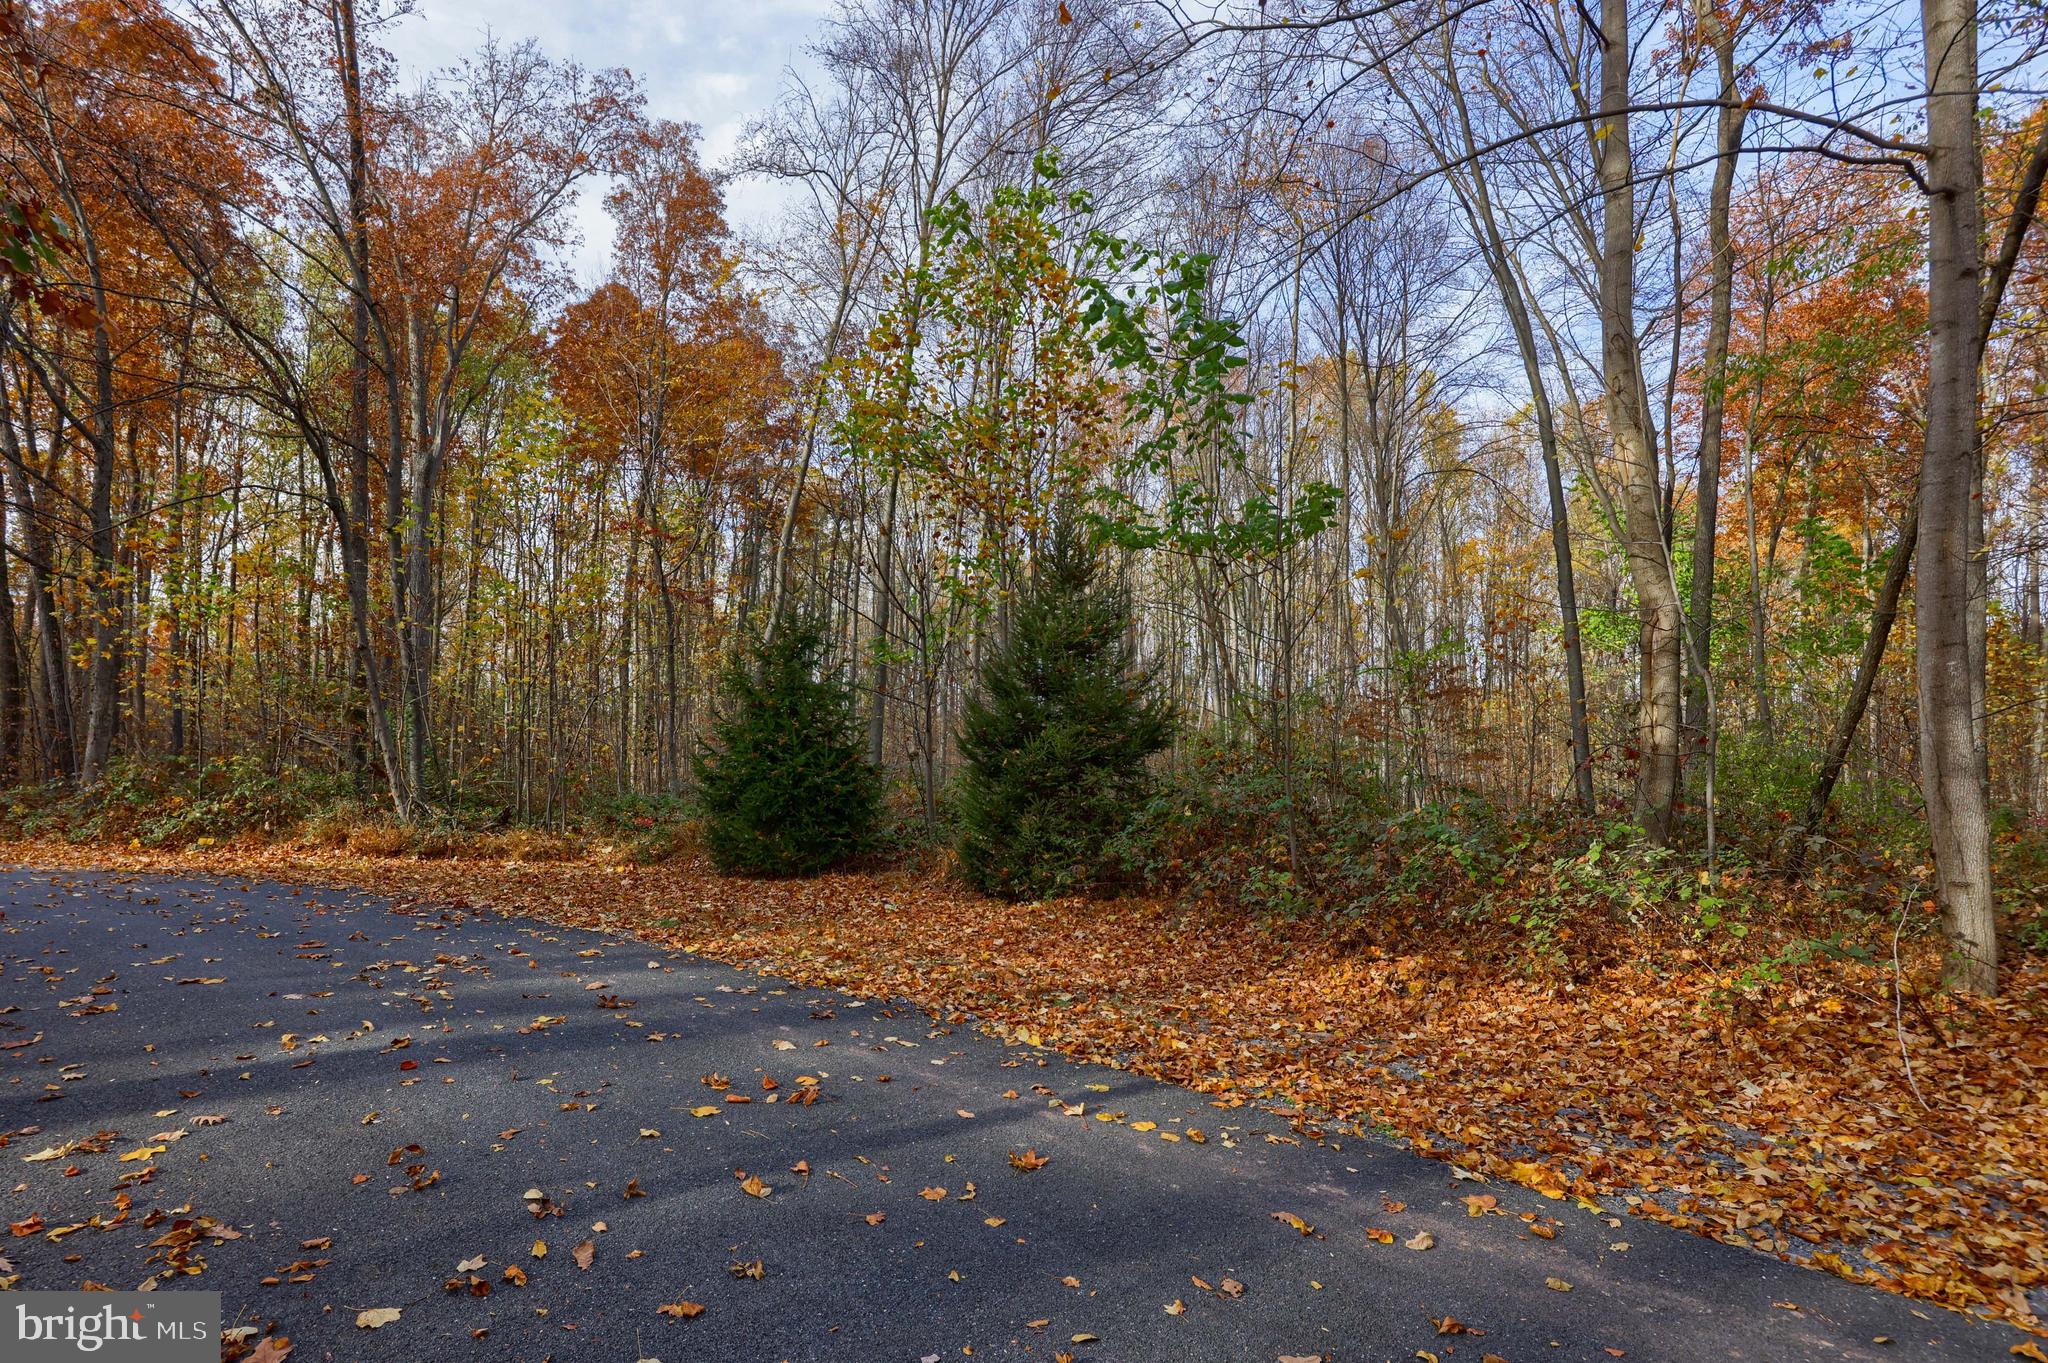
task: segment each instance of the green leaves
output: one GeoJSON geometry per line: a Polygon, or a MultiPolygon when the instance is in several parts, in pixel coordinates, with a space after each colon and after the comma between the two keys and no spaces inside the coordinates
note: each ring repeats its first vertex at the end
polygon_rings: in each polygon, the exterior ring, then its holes
{"type": "Polygon", "coordinates": [[[1119,584],[1097,580],[1103,565],[1083,523],[1066,517],[1056,524],[1050,547],[1036,562],[1007,639],[982,668],[979,693],[970,700],[960,746],[967,762],[960,797],[961,871],[977,887],[1008,898],[1033,898],[1088,888],[1102,875],[1108,841],[1123,829],[1150,789],[1147,760],[1169,743],[1175,722],[1171,710],[1153,692],[1151,675],[1137,665],[1131,638],[1129,597],[1119,584]]]}
{"type": "Polygon", "coordinates": [[[879,817],[880,779],[863,754],[855,731],[851,691],[825,661],[826,637],[815,621],[795,620],[770,642],[757,642],[731,663],[724,678],[725,712],[717,726],[717,743],[697,758],[707,849],[721,871],[758,875],[805,875],[822,871],[869,846],[879,817]]]}

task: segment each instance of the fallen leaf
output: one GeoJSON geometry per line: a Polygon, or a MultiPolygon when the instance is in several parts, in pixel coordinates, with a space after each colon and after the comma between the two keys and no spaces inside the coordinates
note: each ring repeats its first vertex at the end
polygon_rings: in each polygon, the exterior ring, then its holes
{"type": "Polygon", "coordinates": [[[1431,1232],[1423,1230],[1404,1243],[1407,1248],[1418,1251],[1426,1251],[1432,1249],[1436,1244],[1435,1238],[1431,1232]]]}
{"type": "Polygon", "coordinates": [[[376,1308],[363,1310],[358,1313],[355,1323],[358,1328],[377,1329],[401,1319],[402,1308],[376,1308]]]}
{"type": "Polygon", "coordinates": [[[656,1308],[658,1313],[678,1319],[693,1319],[702,1314],[706,1309],[702,1304],[685,1300],[661,1305],[656,1308]]]}
{"type": "Polygon", "coordinates": [[[586,1239],[572,1248],[572,1257],[579,1270],[587,1271],[591,1266],[594,1259],[595,1248],[594,1241],[586,1239]]]}

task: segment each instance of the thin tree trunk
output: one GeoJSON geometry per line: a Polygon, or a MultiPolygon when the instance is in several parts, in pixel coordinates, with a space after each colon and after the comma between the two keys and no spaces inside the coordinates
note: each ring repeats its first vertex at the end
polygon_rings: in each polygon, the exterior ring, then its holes
{"type": "Polygon", "coordinates": [[[1715,167],[1709,202],[1709,250],[1712,257],[1708,331],[1702,359],[1702,406],[1696,482],[1696,513],[1689,617],[1692,685],[1688,687],[1686,729],[1702,737],[1709,763],[1713,763],[1715,742],[1711,671],[1718,501],[1734,270],[1730,223],[1732,192],[1747,111],[1738,98],[1733,26],[1704,4],[1700,15],[1713,34],[1720,98],[1725,102],[1718,115],[1715,167]]]}
{"type": "Polygon", "coordinates": [[[1879,591],[1849,696],[1835,723],[1817,779],[1807,801],[1801,835],[1789,854],[1794,873],[1804,870],[1810,846],[1820,828],[1876,683],[1906,581],[1911,574],[1918,532],[1918,506],[1909,511],[1879,591]]]}

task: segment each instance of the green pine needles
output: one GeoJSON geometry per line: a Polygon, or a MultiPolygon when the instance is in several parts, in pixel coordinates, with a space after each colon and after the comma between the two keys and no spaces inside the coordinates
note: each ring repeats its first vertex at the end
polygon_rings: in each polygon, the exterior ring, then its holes
{"type": "Polygon", "coordinates": [[[1103,875],[1106,843],[1126,825],[1149,791],[1148,759],[1172,741],[1173,709],[1154,694],[1154,676],[1138,664],[1130,632],[1129,592],[1118,582],[1103,579],[1100,557],[1077,518],[1063,516],[1019,600],[1009,637],[981,668],[979,693],[968,702],[961,742],[965,763],[959,804],[961,873],[978,890],[1016,900],[1086,890],[1103,875]]]}
{"type": "Polygon", "coordinates": [[[819,873],[872,846],[880,816],[881,780],[866,758],[856,730],[852,693],[842,673],[828,664],[825,633],[816,621],[793,619],[771,641],[754,641],[725,670],[715,743],[704,748],[696,758],[707,850],[721,872],[762,876],[798,876],[819,873]]]}

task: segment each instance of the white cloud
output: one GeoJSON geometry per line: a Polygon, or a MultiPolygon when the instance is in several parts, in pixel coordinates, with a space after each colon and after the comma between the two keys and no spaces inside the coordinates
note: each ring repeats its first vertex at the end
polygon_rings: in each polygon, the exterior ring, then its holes
{"type": "MultiPolygon", "coordinates": [[[[408,78],[455,62],[478,47],[488,32],[507,42],[533,37],[549,55],[591,66],[621,66],[641,79],[650,115],[698,125],[703,131],[702,156],[713,168],[732,155],[748,122],[772,105],[786,68],[808,66],[803,49],[817,34],[832,0],[424,0],[419,11],[400,20],[384,37],[408,78]]],[[[612,231],[602,208],[603,187],[586,186],[575,213],[584,242],[571,256],[578,275],[588,283],[602,271],[612,231]]],[[[788,200],[781,186],[742,180],[727,188],[728,215],[739,230],[770,222],[788,200]]]]}

